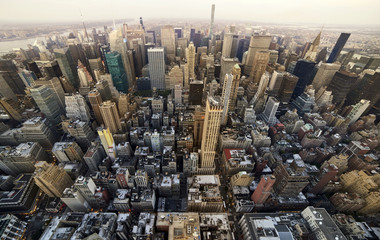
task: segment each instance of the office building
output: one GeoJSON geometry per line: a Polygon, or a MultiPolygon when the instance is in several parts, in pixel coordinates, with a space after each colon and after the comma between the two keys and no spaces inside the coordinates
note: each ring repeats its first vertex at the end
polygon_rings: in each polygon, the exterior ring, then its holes
{"type": "Polygon", "coordinates": [[[89,91],[88,98],[90,103],[96,120],[99,125],[104,124],[103,118],[100,109],[100,105],[103,103],[101,95],[99,91],[95,89],[90,92],[89,91]]]}
{"type": "Polygon", "coordinates": [[[58,124],[61,120],[61,115],[63,115],[64,111],[60,106],[58,97],[52,90],[47,87],[43,85],[39,85],[41,86],[36,86],[31,88],[30,91],[33,98],[37,105],[41,111],[46,117],[48,120],[55,124],[58,124]]]}
{"type": "Polygon", "coordinates": [[[228,116],[227,115],[229,111],[229,103],[230,99],[231,91],[232,86],[233,78],[232,74],[229,73],[225,75],[223,83],[222,97],[223,105],[223,111],[221,123],[222,125],[226,125],[228,116]]]}
{"type": "Polygon", "coordinates": [[[175,36],[174,28],[170,25],[165,26],[161,27],[161,46],[166,49],[167,58],[170,60],[168,61],[173,61],[175,58],[176,49],[175,36]]]}
{"type": "Polygon", "coordinates": [[[78,88],[79,86],[79,82],[77,68],[77,62],[75,62],[71,53],[71,52],[68,47],[64,47],[66,48],[54,49],[54,54],[57,60],[59,66],[63,74],[69,82],[74,88],[78,88]]]}
{"type": "Polygon", "coordinates": [[[311,206],[306,207],[301,213],[303,218],[307,221],[308,225],[310,226],[311,232],[309,239],[338,239],[345,240],[347,239],[335,223],[327,211],[323,208],[315,208],[311,206]]]}
{"type": "MultiPolygon", "coordinates": [[[[126,85],[128,86],[126,90],[127,90],[129,86],[131,88],[136,85],[135,84],[135,78],[134,65],[132,57],[132,53],[131,50],[128,50],[126,42],[127,40],[123,37],[123,33],[121,28],[120,28],[113,30],[109,35],[110,50],[113,51],[117,52],[121,57],[124,68],[124,71],[126,75],[127,80],[127,84],[126,85]]],[[[110,72],[108,68],[108,62],[106,63],[108,72],[110,72]]],[[[117,70],[115,65],[115,70],[118,71],[123,72],[123,70],[117,70]]],[[[120,63],[115,63],[116,66],[120,63]]],[[[107,57],[105,57],[105,58],[107,62],[107,57]]]]}
{"type": "Polygon", "coordinates": [[[306,167],[304,162],[300,159],[296,159],[298,160],[294,160],[289,164],[281,164],[277,166],[275,170],[273,175],[275,176],[276,180],[273,186],[275,193],[280,196],[289,197],[296,197],[309,183],[309,175],[305,172],[306,167]]]}
{"type": "Polygon", "coordinates": [[[24,88],[25,90],[25,85],[22,80],[18,74],[18,70],[11,60],[0,60],[0,82],[1,86],[0,91],[0,95],[3,97],[17,101],[17,96],[21,95],[21,96],[25,95],[24,88]]]}
{"type": "Polygon", "coordinates": [[[306,53],[304,57],[304,59],[312,61],[315,61],[317,56],[318,48],[320,43],[321,35],[321,31],[314,40],[310,46],[310,47],[306,53]]]}
{"type": "Polygon", "coordinates": [[[96,142],[93,142],[84,155],[83,158],[91,173],[98,171],[99,171],[99,168],[98,167],[102,161],[106,156],[106,154],[102,145],[96,142]]]}
{"type": "Polygon", "coordinates": [[[167,89],[174,89],[176,85],[181,85],[179,86],[183,87],[183,72],[181,68],[177,65],[176,65],[169,71],[168,76],[168,82],[165,83],[167,89]]]}
{"type": "Polygon", "coordinates": [[[215,166],[214,160],[215,156],[215,152],[217,144],[219,137],[219,131],[222,119],[223,107],[222,103],[220,99],[215,99],[212,97],[208,97],[206,104],[205,115],[203,127],[202,139],[201,146],[201,162],[199,171],[203,171],[212,173],[214,172],[215,166]]]}
{"type": "Polygon", "coordinates": [[[90,113],[90,111],[85,99],[82,95],[78,94],[77,94],[69,96],[65,96],[66,114],[67,118],[74,120],[79,120],[87,122],[89,122],[91,118],[90,113]]]}
{"type": "Polygon", "coordinates": [[[151,83],[151,88],[164,89],[165,89],[165,63],[164,52],[164,48],[150,48],[149,50],[148,48],[148,53],[149,71],[151,83]]]}
{"type": "Polygon", "coordinates": [[[314,78],[315,72],[315,62],[313,62],[306,60],[298,60],[297,63],[293,72],[294,75],[298,77],[298,81],[295,87],[292,97],[292,99],[294,99],[303,93],[306,87],[306,86],[311,84],[314,78]]]}
{"type": "Polygon", "coordinates": [[[334,63],[337,59],[338,58],[340,53],[347,41],[351,34],[349,33],[341,33],[341,34],[338,39],[327,61],[327,63],[334,63]]]}
{"type": "Polygon", "coordinates": [[[257,51],[266,50],[268,50],[272,37],[270,36],[265,36],[262,35],[258,36],[251,36],[250,42],[246,59],[244,70],[244,74],[246,75],[250,75],[253,66],[253,62],[257,51]]]}
{"type": "Polygon", "coordinates": [[[111,52],[105,54],[105,55],[107,62],[107,66],[108,70],[112,77],[113,84],[119,92],[120,91],[126,93],[128,92],[129,83],[128,80],[127,75],[123,66],[122,55],[117,52],[111,52]]]}
{"type": "Polygon", "coordinates": [[[91,142],[95,140],[95,134],[91,128],[88,122],[86,122],[78,120],[74,121],[70,120],[66,120],[62,122],[62,126],[63,130],[71,136],[75,138],[75,140],[81,148],[85,149],[89,147],[91,144],[91,142]]]}
{"type": "Polygon", "coordinates": [[[9,214],[5,214],[7,215],[1,215],[0,218],[0,239],[9,240],[7,239],[12,239],[19,240],[24,238],[24,235],[27,229],[27,223],[18,219],[16,216],[9,214]]]}
{"type": "Polygon", "coordinates": [[[111,101],[105,101],[107,102],[103,102],[100,106],[100,110],[102,118],[104,122],[105,127],[109,129],[111,133],[118,133],[122,131],[122,128],[117,108],[115,103],[111,101]]]}
{"type": "Polygon", "coordinates": [[[317,72],[313,80],[312,84],[316,92],[317,92],[323,87],[327,87],[330,83],[333,78],[333,77],[338,70],[339,72],[339,70],[341,66],[340,64],[330,63],[322,63],[316,68],[318,68],[317,72]]]}
{"type": "Polygon", "coordinates": [[[195,80],[191,82],[190,83],[190,88],[188,102],[189,100],[189,105],[202,105],[203,93],[204,88],[203,90],[204,85],[202,81],[195,80]]]}
{"type": "Polygon", "coordinates": [[[328,86],[327,89],[328,91],[332,91],[333,99],[333,103],[337,104],[338,105],[342,103],[345,99],[351,88],[354,84],[356,81],[358,77],[356,73],[345,71],[347,70],[341,70],[337,72],[336,72],[332,80],[328,86]]]}
{"type": "Polygon", "coordinates": [[[227,73],[232,73],[232,71],[234,67],[238,62],[238,59],[236,58],[230,58],[222,57],[221,60],[221,65],[219,79],[220,79],[220,83],[223,84],[224,78],[227,73]]]}
{"type": "Polygon", "coordinates": [[[196,52],[195,47],[192,41],[189,45],[186,49],[186,55],[187,65],[189,73],[188,75],[189,79],[191,79],[196,80],[195,71],[194,73],[195,67],[195,60],[196,52]]]}
{"type": "Polygon", "coordinates": [[[21,132],[23,136],[24,139],[29,142],[38,142],[42,147],[47,148],[52,148],[54,143],[56,140],[56,136],[55,136],[53,131],[51,130],[47,124],[46,119],[44,119],[40,117],[37,117],[29,119],[23,123],[23,127],[21,127],[21,132]]]}
{"type": "Polygon", "coordinates": [[[12,99],[8,99],[3,97],[0,100],[0,106],[5,112],[9,117],[9,118],[19,122],[22,121],[22,113],[24,109],[21,107],[20,106],[19,102],[16,101],[12,99]]]}
{"type": "Polygon", "coordinates": [[[277,119],[275,115],[279,106],[279,101],[273,97],[269,97],[265,106],[265,108],[263,112],[260,116],[260,118],[266,122],[269,126],[273,126],[276,123],[277,119]]]}
{"type": "Polygon", "coordinates": [[[50,197],[62,197],[64,189],[72,186],[73,182],[67,172],[61,167],[56,166],[45,162],[38,162],[36,165],[36,171],[34,177],[37,186],[46,194],[50,197]]]}
{"type": "Polygon", "coordinates": [[[96,209],[99,208],[99,203],[95,196],[96,191],[97,187],[94,181],[91,177],[87,177],[79,176],[75,181],[75,182],[72,188],[75,192],[76,191],[82,195],[83,197],[91,207],[96,209]]]}
{"type": "Polygon", "coordinates": [[[52,150],[53,155],[55,156],[60,163],[73,162],[78,161],[82,161],[84,153],[76,142],[56,142],[53,147],[52,150]]]}
{"type": "Polygon", "coordinates": [[[76,191],[71,188],[66,188],[63,193],[62,197],[60,199],[69,207],[71,211],[76,212],[88,212],[91,208],[91,207],[79,191],[76,191]]]}
{"type": "Polygon", "coordinates": [[[283,103],[287,103],[289,102],[291,98],[295,88],[299,79],[298,77],[290,73],[286,72],[284,72],[280,87],[278,93],[278,97],[279,101],[283,103]]]}
{"type": "Polygon", "coordinates": [[[231,58],[231,54],[233,41],[233,33],[226,33],[224,36],[222,51],[222,57],[231,58]]]}

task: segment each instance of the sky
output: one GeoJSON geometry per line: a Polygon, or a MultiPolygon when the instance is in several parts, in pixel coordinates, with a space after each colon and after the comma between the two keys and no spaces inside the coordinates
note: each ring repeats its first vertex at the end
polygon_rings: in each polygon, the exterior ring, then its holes
{"type": "Polygon", "coordinates": [[[215,21],[222,20],[227,20],[278,23],[307,23],[331,25],[375,25],[380,24],[380,19],[378,15],[380,8],[380,0],[212,0],[193,0],[187,1],[177,0],[57,0],[0,0],[0,24],[19,23],[33,23],[68,22],[81,21],[80,12],[82,12],[85,21],[120,19],[137,19],[141,16],[144,20],[177,18],[188,19],[210,19],[211,4],[216,3],[215,21]]]}

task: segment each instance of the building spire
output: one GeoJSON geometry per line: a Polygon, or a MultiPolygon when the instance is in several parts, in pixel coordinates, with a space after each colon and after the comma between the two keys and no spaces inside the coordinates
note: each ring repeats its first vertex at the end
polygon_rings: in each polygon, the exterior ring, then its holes
{"type": "Polygon", "coordinates": [[[86,28],[83,17],[81,10],[79,9],[82,21],[83,24],[85,37],[87,38],[87,42],[89,42],[89,38],[86,28]]]}

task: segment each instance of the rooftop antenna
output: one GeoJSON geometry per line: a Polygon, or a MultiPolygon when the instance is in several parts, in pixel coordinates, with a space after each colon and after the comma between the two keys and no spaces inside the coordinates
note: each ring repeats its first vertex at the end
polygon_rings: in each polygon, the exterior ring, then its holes
{"type": "Polygon", "coordinates": [[[85,37],[87,38],[87,42],[91,42],[89,40],[89,38],[86,28],[83,17],[81,10],[79,9],[82,21],[84,29],[85,37]]]}

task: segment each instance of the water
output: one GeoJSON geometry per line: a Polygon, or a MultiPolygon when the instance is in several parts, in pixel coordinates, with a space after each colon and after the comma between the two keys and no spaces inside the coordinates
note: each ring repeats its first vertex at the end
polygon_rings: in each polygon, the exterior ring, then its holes
{"type": "Polygon", "coordinates": [[[34,45],[32,44],[37,40],[41,40],[45,42],[45,37],[36,37],[32,38],[19,40],[15,40],[11,41],[0,42],[0,55],[2,55],[8,52],[13,50],[13,48],[20,48],[27,49],[27,45],[30,44],[34,45]]]}

